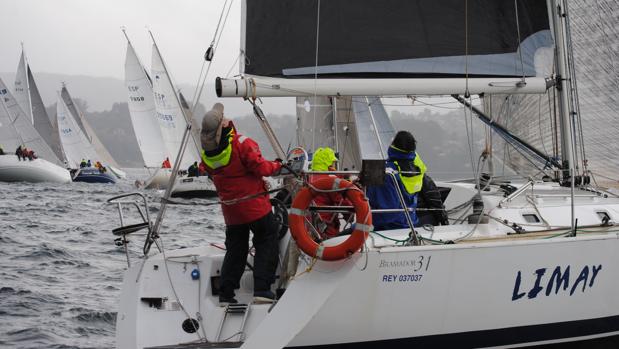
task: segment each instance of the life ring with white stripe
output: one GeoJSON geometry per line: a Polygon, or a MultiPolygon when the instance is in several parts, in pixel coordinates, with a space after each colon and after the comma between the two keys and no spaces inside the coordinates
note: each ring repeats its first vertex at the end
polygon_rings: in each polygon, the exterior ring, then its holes
{"type": "Polygon", "coordinates": [[[303,188],[296,194],[289,213],[289,225],[291,233],[298,246],[303,252],[312,257],[327,261],[334,261],[348,258],[361,249],[372,228],[372,219],[369,205],[367,199],[362,191],[357,188],[349,181],[332,176],[327,177],[323,177],[313,182],[311,186],[303,188]],[[325,246],[314,241],[306,229],[305,219],[309,206],[315,196],[322,194],[320,191],[337,191],[342,189],[342,193],[350,200],[354,207],[355,211],[355,229],[348,238],[338,245],[332,246],[325,246]]]}

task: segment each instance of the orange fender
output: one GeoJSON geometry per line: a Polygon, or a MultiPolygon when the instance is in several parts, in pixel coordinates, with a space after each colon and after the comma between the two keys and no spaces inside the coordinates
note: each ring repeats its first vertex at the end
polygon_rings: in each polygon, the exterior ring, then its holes
{"type": "Polygon", "coordinates": [[[359,251],[367,238],[372,227],[372,221],[370,209],[367,199],[362,191],[358,189],[349,181],[333,176],[321,178],[312,183],[312,187],[318,190],[330,190],[348,188],[352,188],[342,192],[352,203],[355,209],[355,229],[352,233],[346,240],[339,244],[334,246],[325,246],[314,241],[307,230],[305,221],[308,208],[314,197],[322,193],[309,187],[306,187],[300,190],[295,197],[289,212],[289,225],[292,236],[301,250],[308,255],[326,261],[334,261],[344,259],[359,251]]]}

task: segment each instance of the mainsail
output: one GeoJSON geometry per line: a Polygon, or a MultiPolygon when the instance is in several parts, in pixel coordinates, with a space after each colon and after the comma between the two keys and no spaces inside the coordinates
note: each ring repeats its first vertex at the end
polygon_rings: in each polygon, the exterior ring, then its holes
{"type": "MultiPolygon", "coordinates": [[[[586,166],[601,183],[610,180],[616,185],[619,162],[614,155],[619,153],[619,145],[616,141],[619,128],[614,121],[619,107],[619,101],[616,96],[619,85],[617,81],[619,53],[615,48],[619,33],[615,25],[616,19],[619,14],[619,6],[615,1],[601,0],[593,3],[584,1],[569,1],[571,41],[571,64],[575,70],[578,94],[579,113],[575,114],[572,122],[576,133],[581,132],[583,137],[577,137],[573,146],[576,150],[576,167],[581,174],[586,166]]],[[[485,97],[485,107],[495,120],[516,135],[552,157],[560,159],[562,153],[560,111],[557,92],[553,89],[544,94],[523,96],[509,95],[489,95],[485,97]]],[[[529,175],[542,174],[543,166],[534,164],[520,153],[495,139],[493,143],[495,153],[504,160],[505,164],[522,174],[529,175]]]]}
{"type": "Polygon", "coordinates": [[[362,95],[453,94],[496,92],[522,93],[543,92],[547,89],[548,67],[552,62],[552,41],[546,1],[476,0],[472,1],[446,0],[438,2],[349,0],[333,1],[302,0],[282,3],[271,0],[257,0],[243,2],[242,49],[241,72],[255,80],[248,83],[232,83],[228,80],[218,80],[217,93],[222,96],[362,95]],[[262,21],[268,17],[278,21],[262,21]]]}
{"type": "Polygon", "coordinates": [[[29,116],[23,111],[2,80],[0,78],[0,93],[1,97],[0,114],[0,140],[5,151],[15,149],[20,145],[24,145],[28,148],[33,150],[40,157],[61,166],[62,163],[56,156],[53,151],[39,134],[32,124],[29,116]]]}
{"type": "Polygon", "coordinates": [[[59,93],[57,104],[57,119],[60,139],[64,152],[68,166],[75,169],[79,168],[82,160],[100,161],[94,148],[77,123],[66,104],[63,97],[59,93]]]}
{"type": "Polygon", "coordinates": [[[15,83],[14,94],[15,98],[22,109],[31,120],[35,128],[45,141],[52,149],[57,157],[62,159],[63,155],[58,136],[58,134],[49,117],[46,110],[29,65],[26,58],[23,48],[22,52],[17,70],[15,83]]]}
{"type": "Polygon", "coordinates": [[[67,88],[63,85],[61,92],[61,96],[67,108],[82,131],[83,134],[95,150],[97,155],[95,158],[102,162],[106,166],[120,167],[99,139],[85,117],[74,102],[67,88]]]}
{"type": "Polygon", "coordinates": [[[151,79],[139,60],[131,43],[127,40],[127,48],[125,64],[125,84],[128,94],[128,104],[132,123],[139,147],[146,167],[158,168],[166,157],[171,157],[172,155],[166,147],[163,140],[162,133],[157,117],[153,95],[153,91],[151,79]]]}
{"type": "MultiPolygon", "coordinates": [[[[170,156],[170,161],[174,164],[180,148],[183,135],[187,127],[187,123],[177,99],[176,92],[172,84],[164,65],[162,58],[159,54],[156,44],[153,43],[152,50],[152,56],[151,73],[157,118],[158,118],[164,142],[170,156]]],[[[190,148],[183,157],[179,168],[188,168],[198,157],[196,153],[190,148]]]]}

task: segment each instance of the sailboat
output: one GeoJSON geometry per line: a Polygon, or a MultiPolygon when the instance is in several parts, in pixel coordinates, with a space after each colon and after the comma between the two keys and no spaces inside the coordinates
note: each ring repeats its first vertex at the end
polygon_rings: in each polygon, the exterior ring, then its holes
{"type": "Polygon", "coordinates": [[[93,145],[89,141],[71,112],[65,101],[61,93],[59,91],[57,102],[57,111],[56,113],[59,136],[66,161],[67,167],[71,169],[73,181],[77,182],[98,183],[116,183],[116,177],[112,174],[102,165],[97,167],[95,164],[100,161],[99,156],[93,145]]]}
{"type": "Polygon", "coordinates": [[[15,82],[14,95],[21,108],[32,121],[35,128],[45,141],[51,148],[59,159],[63,159],[63,155],[58,136],[57,127],[53,125],[48,115],[35,81],[29,64],[26,57],[25,51],[22,44],[22,52],[17,70],[15,82]]]}
{"type": "MultiPolygon", "coordinates": [[[[193,134],[188,135],[191,145],[182,158],[177,158],[184,134],[192,119],[191,112],[188,107],[183,106],[184,97],[177,91],[153,37],[151,69],[152,85],[156,114],[164,144],[168,154],[170,155],[169,160],[173,165],[179,160],[178,168],[184,170],[201,161],[198,143],[193,134]]],[[[180,176],[174,180],[172,191],[172,197],[213,197],[217,195],[212,181],[206,176],[191,177],[185,176],[180,176]]]]}
{"type": "Polygon", "coordinates": [[[0,181],[9,182],[25,181],[30,182],[48,182],[67,183],[71,181],[70,173],[60,166],[61,162],[34,127],[31,118],[23,111],[2,80],[0,78],[0,144],[6,154],[0,156],[0,181]],[[25,147],[34,151],[37,158],[30,160],[18,157],[15,153],[7,154],[20,146],[25,147]]]}
{"type": "Polygon", "coordinates": [[[132,124],[143,160],[144,167],[154,172],[144,181],[143,186],[147,189],[165,189],[169,181],[171,169],[162,168],[162,162],[171,156],[164,142],[158,119],[156,117],[155,103],[153,97],[152,80],[139,59],[125,31],[123,31],[127,40],[127,46],[125,62],[125,84],[128,94],[128,103],[132,124]]]}
{"type": "Polygon", "coordinates": [[[82,112],[75,103],[64,82],[60,94],[67,109],[72,116],[73,120],[79,128],[80,132],[85,138],[87,142],[91,145],[97,155],[96,158],[100,160],[106,167],[106,168],[118,178],[126,178],[126,173],[118,168],[120,167],[100,140],[82,112]]]}
{"type": "MultiPolygon", "coordinates": [[[[602,188],[591,184],[576,126],[579,117],[572,35],[570,10],[589,5],[561,0],[537,1],[502,1],[492,0],[423,2],[331,1],[307,0],[288,2],[253,0],[242,4],[241,78],[216,80],[219,97],[297,96],[305,111],[297,114],[313,125],[327,124],[320,135],[298,137],[311,154],[324,141],[348,154],[348,175],[362,174],[362,183],[384,175],[385,152],[393,132],[379,98],[366,96],[453,95],[472,119],[475,115],[517,154],[539,169],[536,174],[515,179],[477,174],[472,181],[438,182],[449,191],[445,203],[452,224],[374,231],[363,211],[369,208],[360,199],[354,206],[358,226],[353,234],[310,243],[299,231],[306,214],[321,208],[300,206],[295,199],[289,213],[296,241],[303,251],[298,258],[287,234],[280,240],[279,299],[272,304],[254,303],[250,257],[237,294],[240,304],[220,306],[217,301],[219,276],[224,253],[218,245],[163,251],[160,232],[161,213],[155,222],[117,228],[113,231],[123,239],[139,229],[148,229],[143,259],[130,265],[125,274],[117,320],[116,336],[117,348],[379,348],[444,347],[468,348],[553,346],[559,344],[616,347],[619,339],[619,302],[616,259],[619,242],[614,224],[619,216],[619,198],[602,188]],[[550,115],[556,115],[558,158],[512,132],[494,103],[506,96],[551,96],[550,115]],[[482,95],[483,105],[472,105],[470,95],[482,95]],[[324,258],[327,252],[342,252],[336,258],[324,258]],[[150,248],[155,242],[158,250],[151,254],[150,248]]],[[[295,168],[306,169],[307,158],[296,151],[295,168]]],[[[525,107],[511,98],[500,109],[525,107]]],[[[616,10],[615,2],[601,1],[616,10]]],[[[306,186],[298,191],[313,193],[306,186]]]]}

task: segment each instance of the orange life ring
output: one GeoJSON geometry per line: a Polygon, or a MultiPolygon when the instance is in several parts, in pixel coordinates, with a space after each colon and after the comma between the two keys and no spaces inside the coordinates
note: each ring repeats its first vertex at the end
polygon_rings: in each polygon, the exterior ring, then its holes
{"type": "Polygon", "coordinates": [[[291,233],[297,244],[304,253],[322,260],[331,261],[339,260],[347,258],[359,250],[363,245],[368,236],[372,226],[372,220],[369,205],[367,199],[362,191],[355,188],[351,182],[334,176],[328,176],[319,179],[312,183],[312,187],[306,187],[300,190],[295,197],[289,212],[289,225],[291,233]],[[319,190],[333,190],[351,188],[342,192],[352,203],[355,209],[355,229],[352,233],[346,240],[339,244],[334,246],[325,246],[314,241],[306,229],[305,219],[309,205],[315,196],[322,194],[312,188],[319,190]]]}

